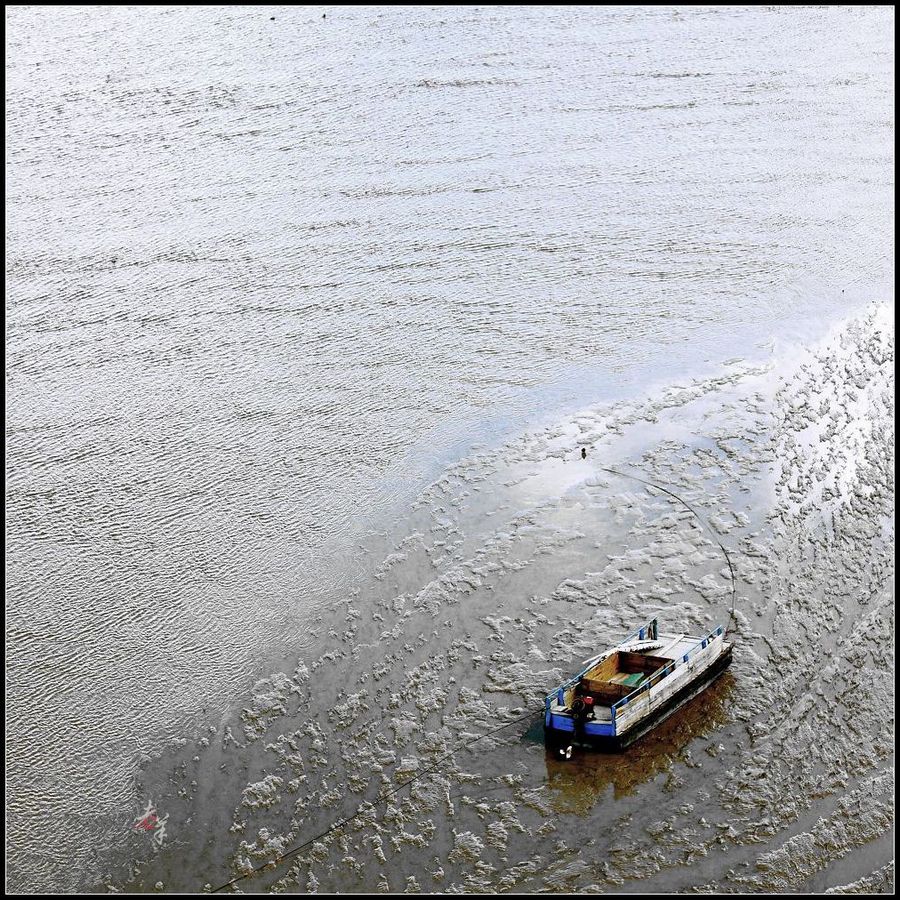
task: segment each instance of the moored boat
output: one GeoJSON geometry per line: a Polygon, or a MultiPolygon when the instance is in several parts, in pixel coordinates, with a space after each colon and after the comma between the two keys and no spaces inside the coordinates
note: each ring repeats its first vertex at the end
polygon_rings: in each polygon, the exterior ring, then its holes
{"type": "Polygon", "coordinates": [[[706,635],[693,636],[683,633],[661,633],[655,618],[629,634],[619,644],[584,661],[585,668],[546,697],[544,723],[546,739],[564,756],[569,757],[575,744],[606,750],[622,750],[646,733],[707,687],[730,664],[733,645],[725,640],[726,630],[721,624],[706,635]]]}

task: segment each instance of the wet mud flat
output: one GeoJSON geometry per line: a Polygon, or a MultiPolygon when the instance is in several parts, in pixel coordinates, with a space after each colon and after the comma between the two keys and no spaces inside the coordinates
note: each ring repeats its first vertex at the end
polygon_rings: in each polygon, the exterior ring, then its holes
{"type": "Polygon", "coordinates": [[[460,460],[422,493],[406,518],[369,540],[347,564],[368,572],[319,624],[322,654],[297,660],[257,684],[238,712],[227,714],[144,764],[135,781],[135,818],[149,801],[166,824],[163,837],[134,828],[97,857],[105,876],[89,886],[97,891],[187,891],[217,888],[239,877],[225,892],[502,891],[860,892],[893,891],[893,318],[885,308],[873,307],[818,345],[763,366],[734,361],[715,376],[663,387],[645,399],[601,406],[460,460]],[[731,579],[711,527],[728,550],[737,575],[733,665],[709,690],[621,755],[581,753],[566,764],[545,752],[540,727],[543,696],[587,657],[653,615],[665,629],[698,633],[730,619],[731,579]],[[661,491],[606,472],[608,466],[675,490],[706,520],[706,525],[661,491]],[[355,813],[343,827],[315,837],[355,813]]]}

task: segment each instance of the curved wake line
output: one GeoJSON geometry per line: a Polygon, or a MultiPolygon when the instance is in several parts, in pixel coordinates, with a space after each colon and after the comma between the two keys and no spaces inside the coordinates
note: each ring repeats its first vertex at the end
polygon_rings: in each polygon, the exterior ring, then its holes
{"type": "Polygon", "coordinates": [[[734,621],[736,590],[736,578],[733,566],[726,548],[708,522],[686,501],[674,492],[659,484],[636,476],[606,467],[599,466],[600,470],[622,477],[631,479],[661,491],[674,498],[688,509],[701,523],[709,532],[722,551],[729,569],[731,581],[731,607],[729,621],[733,626],[734,621]]]}

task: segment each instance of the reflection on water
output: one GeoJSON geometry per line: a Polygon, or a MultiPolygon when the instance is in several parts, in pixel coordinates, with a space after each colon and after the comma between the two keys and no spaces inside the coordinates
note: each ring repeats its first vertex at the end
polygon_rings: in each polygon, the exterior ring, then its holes
{"type": "Polygon", "coordinates": [[[548,784],[552,791],[554,811],[586,815],[602,797],[608,787],[612,786],[614,800],[629,795],[639,786],[670,770],[673,763],[696,738],[709,737],[729,721],[729,701],[734,691],[736,682],[733,674],[727,669],[713,684],[627,749],[619,753],[605,753],[577,747],[570,761],[562,761],[548,749],[545,760],[548,784]]]}

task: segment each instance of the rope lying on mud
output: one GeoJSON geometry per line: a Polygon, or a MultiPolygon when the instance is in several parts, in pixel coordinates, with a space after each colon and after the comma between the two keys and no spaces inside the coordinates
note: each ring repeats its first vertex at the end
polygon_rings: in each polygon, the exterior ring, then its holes
{"type": "Polygon", "coordinates": [[[733,566],[727,550],[708,522],[689,504],[681,497],[672,491],[654,482],[643,479],[637,476],[600,466],[601,470],[618,476],[631,479],[655,488],[671,496],[687,508],[707,529],[722,551],[729,569],[731,580],[731,607],[729,622],[734,626],[734,621],[736,590],[736,578],[733,566]]]}
{"type": "MultiPolygon", "coordinates": [[[[335,823],[321,833],[301,844],[270,860],[263,865],[244,873],[213,889],[212,893],[218,892],[265,870],[274,868],[279,863],[297,854],[329,834],[358,819],[366,812],[389,799],[403,789],[436,769],[455,753],[499,732],[535,716],[540,710],[536,708],[519,718],[512,720],[473,739],[460,743],[430,766],[417,773],[408,780],[379,795],[372,801],[364,801],[354,814],[335,823]]],[[[736,587],[736,577],[728,552],[709,524],[690,504],[674,492],[659,484],[636,476],[606,467],[597,467],[602,471],[621,477],[631,479],[658,490],[672,497],[683,505],[697,519],[706,527],[722,551],[728,565],[732,586],[732,598],[730,620],[733,624],[734,618],[736,587]]]]}
{"type": "Polygon", "coordinates": [[[332,832],[357,819],[404,788],[438,768],[441,764],[455,753],[499,732],[533,717],[542,710],[544,706],[534,709],[523,715],[477,737],[460,743],[430,766],[417,773],[413,777],[379,796],[374,801],[364,801],[354,814],[334,824],[316,836],[276,857],[259,867],[246,872],[215,888],[210,892],[215,893],[267,869],[274,868],[277,864],[290,857],[295,855],[332,832]]]}

